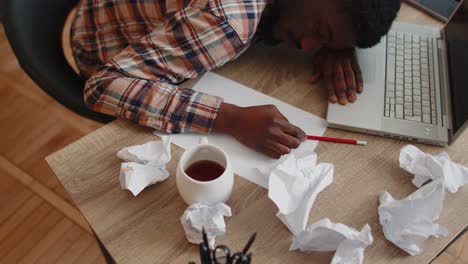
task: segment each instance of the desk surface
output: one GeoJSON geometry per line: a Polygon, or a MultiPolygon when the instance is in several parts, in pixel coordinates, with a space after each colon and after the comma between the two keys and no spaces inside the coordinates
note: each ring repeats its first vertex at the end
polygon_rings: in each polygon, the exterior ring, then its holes
{"type": "MultiPolygon", "coordinates": [[[[129,192],[121,190],[118,178],[121,161],[115,153],[124,147],[154,140],[151,129],[140,127],[125,121],[118,120],[103,127],[48,157],[48,162],[101,241],[118,263],[186,263],[190,260],[198,260],[198,247],[187,242],[179,219],[187,207],[178,194],[175,179],[175,167],[183,151],[177,146],[172,146],[173,159],[168,166],[171,176],[166,181],[149,187],[137,197],[133,197],[129,192]]],[[[377,207],[380,193],[385,190],[399,199],[407,196],[415,190],[411,183],[412,177],[398,167],[399,150],[408,142],[337,130],[327,129],[326,136],[357,138],[368,141],[369,145],[365,147],[320,143],[316,150],[320,162],[330,162],[335,164],[334,182],[319,195],[310,215],[309,224],[325,217],[358,229],[367,223],[371,226],[375,242],[365,250],[365,263],[428,263],[468,225],[468,188],[464,188],[456,194],[448,194],[444,202],[444,209],[439,222],[450,229],[449,237],[429,240],[424,244],[424,253],[416,257],[411,257],[385,240],[378,219],[377,207]]],[[[226,244],[234,249],[240,249],[254,231],[258,232],[257,240],[253,246],[255,263],[315,263],[330,262],[333,253],[302,253],[288,250],[293,236],[276,216],[277,208],[267,196],[266,190],[240,177],[236,177],[233,195],[227,203],[233,209],[233,217],[226,218],[227,234],[217,239],[217,244],[226,244]]],[[[306,82],[310,62],[296,51],[254,46],[238,59],[215,72],[319,116],[324,117],[327,103],[326,90],[319,86],[312,86],[306,82]]],[[[468,166],[468,130],[451,146],[446,148],[418,145],[422,150],[437,153],[445,149],[455,161],[468,166]]],[[[398,20],[442,26],[422,13],[404,4],[398,20]]]]}

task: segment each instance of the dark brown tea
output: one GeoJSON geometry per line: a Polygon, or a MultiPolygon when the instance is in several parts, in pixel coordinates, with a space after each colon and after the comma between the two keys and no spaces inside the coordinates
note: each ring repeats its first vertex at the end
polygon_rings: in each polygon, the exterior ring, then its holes
{"type": "Polygon", "coordinates": [[[195,180],[205,182],[214,180],[221,176],[224,172],[225,168],[221,165],[216,162],[208,160],[201,160],[191,164],[185,171],[188,176],[195,180]]]}

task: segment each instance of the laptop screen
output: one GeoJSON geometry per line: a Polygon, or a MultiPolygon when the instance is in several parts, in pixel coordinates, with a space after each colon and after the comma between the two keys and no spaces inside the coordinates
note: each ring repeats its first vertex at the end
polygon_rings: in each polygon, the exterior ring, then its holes
{"type": "Polygon", "coordinates": [[[453,130],[453,134],[455,134],[461,129],[468,118],[468,1],[464,0],[461,4],[449,23],[445,26],[445,31],[447,43],[449,65],[450,85],[451,98],[453,121],[452,119],[453,130]]]}

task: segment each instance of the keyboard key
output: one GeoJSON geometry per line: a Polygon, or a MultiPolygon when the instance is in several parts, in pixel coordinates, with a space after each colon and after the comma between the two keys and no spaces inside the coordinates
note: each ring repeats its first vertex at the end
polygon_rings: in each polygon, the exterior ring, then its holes
{"type": "Polygon", "coordinates": [[[393,81],[394,79],[395,81],[395,70],[394,72],[395,66],[395,55],[388,54],[387,57],[387,80],[393,81]]]}
{"type": "Polygon", "coordinates": [[[426,123],[431,123],[431,116],[428,114],[423,114],[423,122],[426,123]]]}
{"type": "Polygon", "coordinates": [[[395,117],[402,119],[403,117],[403,105],[399,104],[396,104],[395,107],[395,117]]]}
{"type": "Polygon", "coordinates": [[[405,116],[405,119],[411,121],[419,121],[420,123],[420,118],[419,117],[409,116],[405,116]]]}

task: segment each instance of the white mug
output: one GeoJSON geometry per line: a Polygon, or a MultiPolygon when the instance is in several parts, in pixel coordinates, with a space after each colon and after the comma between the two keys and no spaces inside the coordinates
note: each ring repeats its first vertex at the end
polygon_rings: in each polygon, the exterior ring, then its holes
{"type": "Polygon", "coordinates": [[[178,191],[185,202],[189,205],[196,203],[200,203],[208,205],[214,205],[218,203],[224,202],[228,199],[232,192],[234,181],[234,177],[231,160],[223,150],[216,146],[208,143],[208,139],[206,137],[202,137],[198,145],[187,150],[182,154],[177,167],[176,180],[178,191]],[[225,168],[223,173],[216,179],[209,181],[199,181],[194,179],[187,175],[186,171],[189,166],[198,161],[202,161],[203,160],[207,160],[216,162],[225,168]]]}

